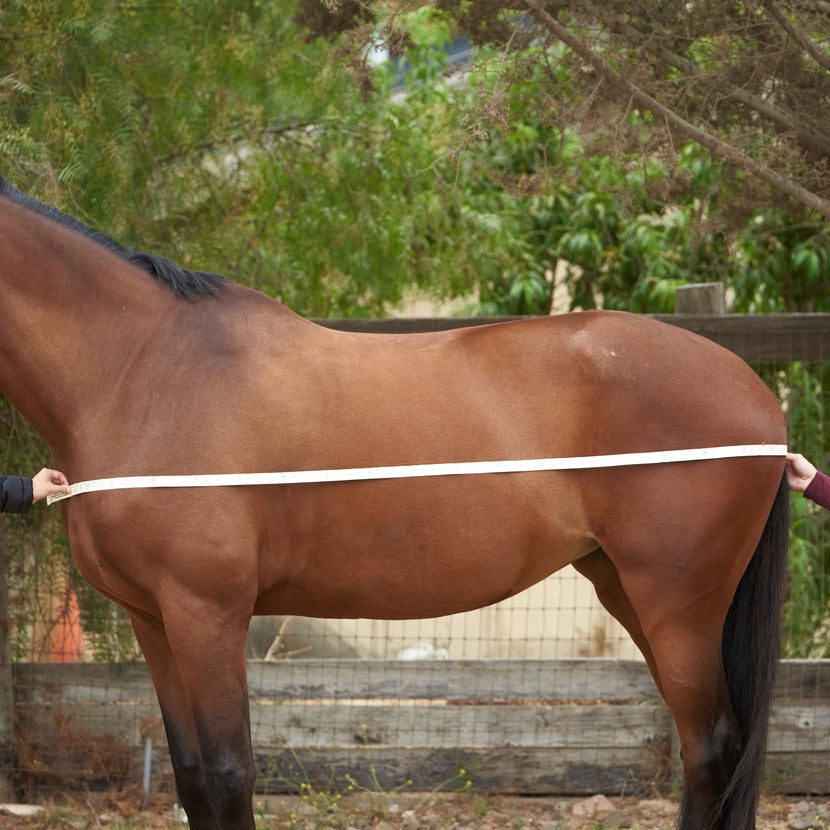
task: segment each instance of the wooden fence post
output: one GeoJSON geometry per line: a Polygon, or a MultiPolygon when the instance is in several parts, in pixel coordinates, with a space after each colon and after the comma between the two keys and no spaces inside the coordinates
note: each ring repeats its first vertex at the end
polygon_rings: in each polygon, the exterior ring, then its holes
{"type": "Polygon", "coordinates": [[[725,308],[725,285],[720,282],[710,282],[680,286],[675,289],[675,312],[679,314],[692,314],[723,315],[725,308]]]}
{"type": "Polygon", "coordinates": [[[12,775],[14,769],[15,749],[14,704],[13,681],[10,642],[10,614],[7,579],[7,560],[2,521],[0,519],[0,802],[11,802],[16,801],[12,775]]]}

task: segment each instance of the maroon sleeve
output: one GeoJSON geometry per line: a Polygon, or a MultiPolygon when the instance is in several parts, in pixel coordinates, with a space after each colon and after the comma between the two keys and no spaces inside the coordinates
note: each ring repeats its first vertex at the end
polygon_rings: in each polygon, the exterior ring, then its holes
{"type": "Polygon", "coordinates": [[[818,471],[804,492],[804,496],[825,508],[830,509],[830,476],[818,471]]]}

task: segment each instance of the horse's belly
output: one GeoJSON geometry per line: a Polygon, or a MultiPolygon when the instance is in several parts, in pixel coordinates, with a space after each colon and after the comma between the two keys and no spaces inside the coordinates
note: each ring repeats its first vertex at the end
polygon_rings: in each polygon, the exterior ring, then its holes
{"type": "Polygon", "coordinates": [[[595,548],[597,543],[589,539],[549,539],[546,544],[529,545],[526,540],[485,545],[474,539],[465,540],[460,538],[445,539],[432,545],[410,544],[381,549],[338,547],[309,551],[306,568],[295,568],[287,580],[263,592],[256,602],[255,614],[295,614],[305,616],[337,618],[411,619],[437,617],[483,607],[517,594],[595,548]]]}

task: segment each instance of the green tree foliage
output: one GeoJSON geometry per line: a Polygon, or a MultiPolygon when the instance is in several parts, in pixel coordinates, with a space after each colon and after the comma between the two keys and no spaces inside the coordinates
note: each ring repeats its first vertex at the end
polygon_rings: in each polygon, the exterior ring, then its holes
{"type": "Polygon", "coordinates": [[[441,16],[415,13],[409,21],[412,67],[408,97],[391,99],[392,73],[372,74],[347,36],[335,43],[313,36],[294,22],[294,3],[196,3],[170,7],[140,2],[125,6],[99,2],[13,4],[0,11],[4,48],[0,54],[0,103],[5,127],[0,138],[7,178],[127,244],[164,254],[186,265],[220,271],[281,298],[299,312],[312,315],[382,314],[413,282],[440,296],[472,292],[480,270],[487,273],[506,260],[495,247],[502,239],[466,213],[466,195],[449,152],[455,139],[450,94],[437,80],[446,62],[432,47],[441,16]]]}
{"type": "MultiPolygon", "coordinates": [[[[830,596],[830,551],[826,543],[830,529],[830,512],[813,504],[799,495],[794,495],[791,501],[791,533],[789,557],[790,586],[785,619],[785,655],[796,658],[822,658],[830,656],[827,637],[830,632],[830,616],[827,609],[830,596]]],[[[809,364],[799,363],[787,367],[786,373],[778,367],[758,367],[761,374],[778,393],[786,409],[789,424],[790,444],[818,463],[824,464],[828,443],[824,427],[827,420],[826,391],[830,376],[825,363],[809,364]]]]}
{"type": "MultiPolygon", "coordinates": [[[[188,265],[217,270],[281,298],[302,314],[319,315],[384,314],[412,283],[438,297],[477,295],[483,313],[547,313],[555,279],[563,280],[573,308],[600,306],[645,311],[671,311],[675,285],[721,278],[735,291],[735,310],[825,310],[830,240],[821,216],[664,125],[630,95],[620,97],[598,70],[556,38],[544,21],[503,12],[498,3],[423,5],[392,14],[346,3],[330,14],[318,0],[263,3],[120,4],[54,1],[9,4],[1,11],[0,94],[4,172],[10,179],[129,244],[159,252],[188,265]],[[475,35],[480,45],[463,83],[447,83],[444,43],[463,26],[475,35]],[[409,67],[404,94],[391,94],[399,75],[367,66],[363,50],[379,38],[409,67]]],[[[585,1],[561,5],[559,20],[609,64],[618,65],[649,93],[677,91],[678,113],[777,165],[822,196],[824,186],[820,107],[798,116],[811,88],[825,104],[826,87],[810,53],[781,42],[782,26],[755,6],[740,7],[727,26],[723,11],[712,17],[671,12],[645,0],[629,12],[612,4],[602,12],[585,1]],[[781,67],[779,112],[753,122],[751,105],[781,67]],[[655,45],[639,45],[643,20],[653,20],[655,45]],[[791,58],[770,68],[766,55],[785,45],[791,58]],[[756,98],[728,96],[741,81],[756,98]]],[[[792,19],[820,44],[828,37],[815,16],[792,19]]]]}
{"type": "MultiPolygon", "coordinates": [[[[806,187],[819,203],[830,194],[825,172],[830,148],[817,138],[822,117],[830,130],[830,76],[807,55],[797,65],[804,70],[776,78],[782,64],[771,60],[772,49],[782,46],[776,24],[753,25],[758,12],[737,14],[721,36],[710,35],[723,21],[723,11],[711,20],[694,14],[680,34],[667,26],[665,4],[639,3],[637,13],[575,2],[556,5],[587,10],[588,18],[561,12],[562,25],[589,41],[588,56],[597,57],[602,67],[622,69],[634,88],[623,96],[591,63],[556,39],[544,22],[502,13],[498,3],[459,4],[450,7],[485,42],[501,46],[478,64],[487,81],[476,96],[470,121],[486,137],[490,158],[506,172],[499,184],[522,196],[520,210],[543,221],[546,231],[529,237],[534,262],[559,260],[565,270],[573,307],[624,307],[637,311],[670,311],[676,284],[722,279],[733,290],[735,311],[817,311],[828,309],[830,244],[824,215],[797,197],[806,187]],[[670,129],[634,94],[642,87],[674,105],[683,124],[693,117],[723,144],[784,172],[791,188],[772,188],[745,165],[713,152],[679,129],[670,129]],[[685,69],[685,74],[645,52],[630,50],[638,31],[633,22],[653,20],[650,30],[656,44],[671,43],[673,37],[686,47],[685,63],[666,53],[668,46],[653,49],[685,69]],[[769,108],[803,102],[807,88],[820,93],[804,122],[788,108],[788,118],[775,109],[776,121],[765,120],[752,108],[765,86],[782,92],[765,97],[769,108]],[[746,80],[741,89],[759,87],[755,98],[725,94],[738,88],[733,62],[741,63],[743,76],[755,65],[759,79],[746,80]],[[712,40],[721,45],[715,61],[712,40]],[[716,106],[717,118],[704,118],[716,106]]],[[[830,44],[830,30],[824,25],[814,36],[830,44]]],[[[510,304],[511,290],[506,285],[499,302],[510,304]]]]}

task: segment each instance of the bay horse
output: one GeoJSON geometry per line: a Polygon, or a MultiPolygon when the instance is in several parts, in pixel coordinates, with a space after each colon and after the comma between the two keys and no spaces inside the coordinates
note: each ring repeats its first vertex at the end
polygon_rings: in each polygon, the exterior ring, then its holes
{"type": "MultiPolygon", "coordinates": [[[[640,649],[678,727],[687,790],[678,823],[685,830],[753,828],[765,753],[766,727],[778,653],[786,567],[788,493],[781,454],[587,469],[257,486],[122,490],[87,493],[60,503],[76,566],[95,588],[127,609],[152,677],[166,728],[179,797],[194,830],[252,830],[254,776],[246,683],[245,639],[252,614],[395,619],[433,617],[473,609],[508,598],[569,564],[592,581],[604,606],[625,626],[640,649]]],[[[734,354],[676,327],[620,312],[587,312],[427,334],[387,335],[338,332],[305,320],[271,298],[214,275],[184,271],[168,261],[130,250],[3,183],[0,202],[0,390],[49,443],[55,464],[74,482],[116,476],[221,474],[603,455],[739,445],[784,445],[787,433],[780,405],[758,376],[734,354]]]]}

